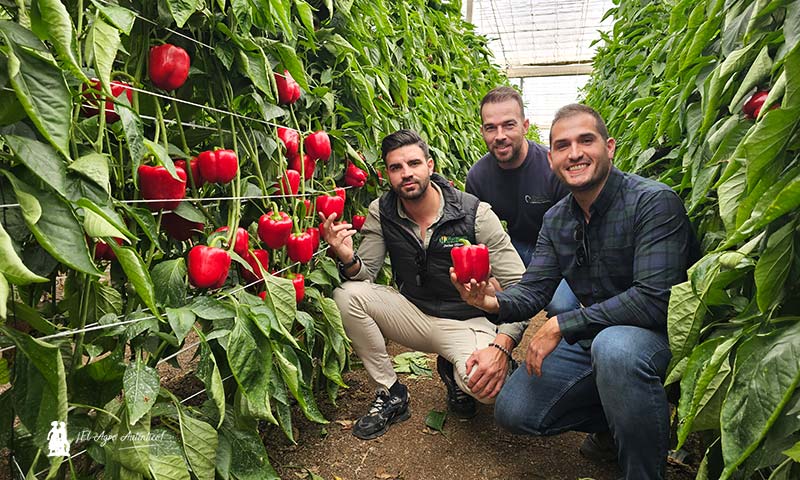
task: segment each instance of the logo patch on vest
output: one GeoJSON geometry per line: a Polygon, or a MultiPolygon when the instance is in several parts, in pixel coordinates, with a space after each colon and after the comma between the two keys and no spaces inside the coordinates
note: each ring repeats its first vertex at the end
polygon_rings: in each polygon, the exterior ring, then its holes
{"type": "Polygon", "coordinates": [[[463,241],[468,241],[468,238],[465,236],[450,236],[442,235],[439,239],[439,243],[444,247],[449,248],[463,246],[463,241]]]}

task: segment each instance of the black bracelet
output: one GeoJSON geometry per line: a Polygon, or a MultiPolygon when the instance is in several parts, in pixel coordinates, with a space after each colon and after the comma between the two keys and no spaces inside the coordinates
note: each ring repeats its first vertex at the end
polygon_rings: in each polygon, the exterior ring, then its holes
{"type": "Polygon", "coordinates": [[[346,263],[339,262],[339,268],[343,271],[353,266],[358,262],[360,261],[360,258],[357,253],[354,253],[353,257],[350,262],[346,263]]]}
{"type": "Polygon", "coordinates": [[[508,358],[510,361],[512,358],[512,356],[510,352],[504,347],[500,345],[493,342],[488,345],[488,346],[496,348],[503,352],[508,358]]]}

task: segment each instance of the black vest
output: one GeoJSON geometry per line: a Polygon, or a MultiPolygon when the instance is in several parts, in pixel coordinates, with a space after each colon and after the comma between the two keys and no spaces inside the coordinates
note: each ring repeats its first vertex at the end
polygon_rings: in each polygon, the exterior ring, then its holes
{"type": "Polygon", "coordinates": [[[399,217],[397,209],[398,196],[392,190],[383,195],[379,201],[381,225],[385,244],[390,257],[395,282],[400,292],[423,312],[431,316],[463,320],[475,317],[486,316],[486,313],[464,302],[450,281],[449,269],[452,265],[450,250],[455,246],[461,246],[459,239],[464,238],[475,244],[475,219],[479,201],[475,196],[460,191],[450,186],[449,182],[438,174],[433,174],[430,179],[439,186],[444,197],[444,208],[442,216],[433,226],[428,248],[424,249],[420,239],[407,225],[406,220],[399,217]]]}

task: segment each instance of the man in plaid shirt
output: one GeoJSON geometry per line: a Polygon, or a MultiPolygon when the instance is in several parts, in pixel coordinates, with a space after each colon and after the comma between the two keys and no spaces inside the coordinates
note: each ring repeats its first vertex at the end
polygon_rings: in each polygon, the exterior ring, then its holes
{"type": "Polygon", "coordinates": [[[602,457],[607,442],[613,458],[617,458],[627,480],[660,479],[664,477],[669,436],[669,408],[662,382],[671,356],[667,335],[667,308],[671,286],[685,280],[687,268],[697,256],[697,243],[680,197],[664,184],[620,171],[611,164],[616,145],[599,114],[588,106],[573,104],[558,110],[551,126],[549,159],[552,170],[572,192],[546,212],[533,258],[521,282],[501,292],[486,284],[456,285],[465,301],[488,312],[498,314],[498,323],[513,322],[532,317],[548,304],[561,279],[565,278],[583,306],[550,318],[532,337],[526,353],[526,368],[520,368],[511,376],[497,397],[495,419],[502,426],[519,434],[550,435],[574,429],[591,433],[580,450],[589,456],[602,457]]]}

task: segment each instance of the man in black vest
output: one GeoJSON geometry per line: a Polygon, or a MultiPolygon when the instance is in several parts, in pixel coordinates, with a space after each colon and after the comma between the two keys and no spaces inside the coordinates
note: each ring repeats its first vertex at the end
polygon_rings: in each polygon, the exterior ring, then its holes
{"type": "Polygon", "coordinates": [[[361,231],[363,238],[356,254],[351,236],[356,232],[349,223],[334,224],[335,214],[324,219],[325,240],[340,261],[340,270],[347,281],[334,291],[334,299],[341,310],[344,327],[369,375],[378,386],[377,396],[368,412],[355,423],[352,433],[359,438],[370,439],[382,435],[391,424],[410,418],[408,389],[398,381],[387,352],[384,337],[416,350],[437,353],[455,366],[439,372],[448,390],[448,407],[457,415],[468,417],[475,414],[475,400],[491,404],[508,375],[511,351],[522,336],[526,322],[496,327],[483,312],[465,303],[449,280],[450,250],[463,239],[488,245],[495,283],[504,288],[518,281],[525,269],[500,222],[489,206],[471,195],[456,190],[441,176],[433,173],[434,164],[424,141],[413,131],[401,130],[386,137],[382,143],[382,153],[392,190],[370,204],[368,217],[361,231]],[[383,265],[386,253],[390,256],[394,278],[398,289],[372,282],[383,265]],[[466,387],[471,379],[473,388],[466,387]]]}

